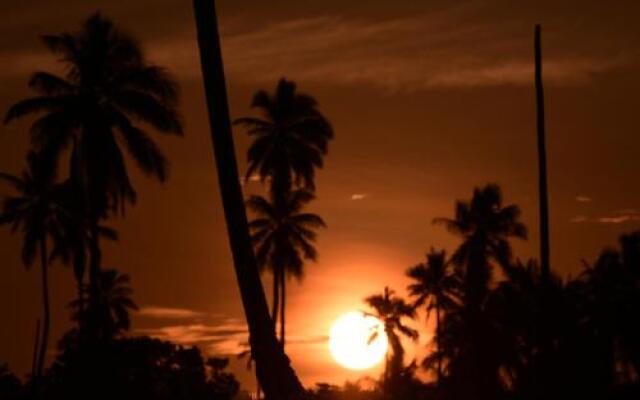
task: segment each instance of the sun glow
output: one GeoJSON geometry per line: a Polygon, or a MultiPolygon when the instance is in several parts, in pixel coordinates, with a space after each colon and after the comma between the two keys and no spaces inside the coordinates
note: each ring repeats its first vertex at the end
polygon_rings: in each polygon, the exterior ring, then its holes
{"type": "Polygon", "coordinates": [[[382,361],[387,351],[388,343],[383,324],[377,318],[370,316],[358,311],[354,311],[343,315],[339,319],[335,321],[330,330],[329,347],[331,353],[334,359],[341,365],[347,368],[355,370],[361,370],[370,368],[382,361]]]}

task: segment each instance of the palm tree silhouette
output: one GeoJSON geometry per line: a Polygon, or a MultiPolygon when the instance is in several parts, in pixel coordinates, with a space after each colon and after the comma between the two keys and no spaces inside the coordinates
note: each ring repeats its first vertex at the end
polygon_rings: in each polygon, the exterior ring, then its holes
{"type": "Polygon", "coordinates": [[[37,95],[14,104],[6,114],[5,123],[27,115],[38,115],[29,132],[35,146],[55,162],[67,148],[71,148],[71,176],[82,190],[78,195],[85,203],[85,210],[91,223],[90,264],[90,305],[95,305],[99,291],[100,257],[98,221],[112,211],[124,208],[125,203],[135,203],[136,194],[128,176],[121,145],[145,173],[162,181],[167,177],[167,160],[145,130],[137,121],[142,121],[161,133],[182,134],[182,126],[176,109],[178,96],[177,85],[164,69],[147,63],[137,41],[118,30],[110,20],[97,13],[88,18],[78,32],[42,36],[43,42],[64,64],[66,72],[62,77],[43,71],[34,72],[28,85],[37,95]]]}
{"type": "Polygon", "coordinates": [[[40,254],[40,259],[43,308],[43,319],[41,339],[38,346],[39,353],[36,359],[36,377],[42,376],[48,343],[50,324],[50,306],[48,273],[49,265],[48,238],[56,239],[60,237],[60,226],[59,221],[61,209],[57,201],[57,193],[58,189],[55,184],[55,175],[39,155],[31,151],[27,157],[27,168],[23,171],[22,176],[16,176],[5,173],[0,173],[0,179],[11,185],[16,192],[14,196],[4,197],[0,219],[0,224],[10,225],[13,233],[20,230],[23,236],[22,253],[23,264],[28,268],[32,265],[36,255],[40,254]]]}
{"type": "MultiPolygon", "coordinates": [[[[73,180],[68,179],[60,185],[60,202],[64,211],[60,219],[62,230],[60,240],[56,241],[52,253],[52,260],[59,259],[66,265],[71,265],[76,283],[77,297],[77,319],[79,331],[85,333],[86,324],[85,311],[85,298],[86,288],[84,282],[86,267],[87,255],[91,238],[91,223],[83,209],[83,203],[76,194],[80,193],[73,180]]],[[[98,230],[99,238],[116,241],[118,236],[116,231],[100,223],[98,230]]]]}
{"type": "Polygon", "coordinates": [[[445,250],[437,251],[432,247],[426,256],[426,262],[417,265],[409,269],[406,273],[407,277],[411,278],[413,282],[407,288],[411,297],[415,298],[413,305],[414,308],[426,305],[427,321],[430,315],[431,311],[435,310],[436,332],[435,338],[436,342],[436,360],[437,364],[436,369],[439,384],[442,379],[442,361],[441,346],[439,342],[441,339],[441,313],[456,306],[456,293],[459,287],[459,278],[450,269],[445,250]]]}
{"type": "Polygon", "coordinates": [[[509,242],[509,238],[527,239],[527,228],[519,221],[520,210],[517,205],[503,205],[502,194],[498,185],[490,184],[482,188],[475,188],[471,201],[457,201],[455,205],[455,215],[453,219],[445,218],[436,218],[433,222],[444,224],[449,231],[463,239],[462,243],[452,256],[451,261],[462,270],[464,289],[465,303],[472,305],[479,305],[485,298],[488,291],[491,274],[492,261],[503,267],[508,265],[512,255],[511,246],[509,242]]]}
{"type": "Polygon", "coordinates": [[[394,381],[401,376],[404,368],[404,349],[401,343],[399,333],[413,340],[417,340],[419,332],[403,323],[404,318],[415,319],[415,309],[401,298],[395,295],[395,292],[387,287],[385,287],[383,293],[370,296],[364,300],[367,305],[374,310],[373,315],[382,321],[384,325],[384,329],[392,349],[392,354],[388,356],[384,375],[383,384],[390,389],[394,387],[394,381]]]}
{"type": "Polygon", "coordinates": [[[257,216],[249,225],[253,232],[252,237],[256,251],[256,257],[259,267],[268,269],[273,274],[273,307],[272,316],[274,325],[280,316],[280,340],[284,348],[285,341],[286,275],[299,279],[303,278],[303,260],[317,261],[317,252],[313,243],[317,236],[314,230],[326,226],[322,218],[315,214],[302,212],[303,208],[316,197],[308,190],[300,189],[289,193],[280,203],[271,203],[262,196],[252,196],[247,200],[247,205],[257,216]]]}
{"type": "MultiPolygon", "coordinates": [[[[100,290],[97,314],[99,316],[100,330],[103,338],[108,339],[116,338],[120,334],[129,330],[131,325],[130,312],[138,310],[138,307],[132,299],[133,290],[130,285],[130,278],[128,275],[119,273],[116,269],[103,269],[100,274],[100,290]]],[[[72,319],[76,320],[81,317],[82,307],[81,299],[75,299],[68,305],[73,311],[73,315],[72,319]]]]}
{"type": "Polygon", "coordinates": [[[449,368],[454,379],[454,390],[459,391],[458,396],[469,396],[480,399],[494,397],[498,388],[498,374],[499,360],[491,349],[495,342],[494,327],[486,313],[486,305],[494,263],[506,269],[511,263],[512,253],[509,241],[512,237],[524,239],[527,234],[526,227],[519,221],[520,211],[516,205],[503,205],[501,190],[497,185],[491,184],[481,188],[475,188],[471,201],[456,201],[454,218],[437,218],[433,222],[444,224],[449,231],[461,237],[463,241],[458,249],[453,253],[451,260],[461,278],[460,305],[447,316],[446,323],[447,327],[446,338],[449,357],[449,368]]]}
{"type": "Polygon", "coordinates": [[[263,114],[263,118],[249,117],[235,119],[234,124],[244,125],[247,129],[247,133],[255,138],[248,151],[247,156],[249,163],[246,178],[257,172],[263,182],[270,178],[271,197],[274,202],[280,201],[292,189],[292,183],[310,190],[315,190],[315,169],[323,167],[323,157],[327,152],[329,140],[333,138],[333,129],[328,121],[317,108],[317,102],[313,97],[296,91],[296,84],[283,78],[279,82],[273,95],[261,90],[254,95],[251,106],[260,109],[263,114]]]}
{"type": "Polygon", "coordinates": [[[267,398],[278,399],[298,399],[304,397],[304,390],[283,349],[278,343],[273,327],[252,246],[242,191],[240,184],[229,115],[229,111],[215,5],[211,0],[193,0],[193,4],[202,74],[206,97],[206,102],[217,172],[234,267],[249,331],[249,340],[253,356],[256,363],[256,373],[267,398]]]}

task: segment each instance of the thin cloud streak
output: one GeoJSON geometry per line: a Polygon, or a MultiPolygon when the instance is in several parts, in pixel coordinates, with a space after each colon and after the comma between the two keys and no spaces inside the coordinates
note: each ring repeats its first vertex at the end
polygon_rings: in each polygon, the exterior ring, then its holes
{"type": "Polygon", "coordinates": [[[144,306],[137,313],[139,316],[152,318],[171,319],[180,319],[202,317],[206,315],[205,313],[189,309],[177,308],[162,307],[152,306],[144,306]]]}
{"type": "MultiPolygon", "coordinates": [[[[256,28],[254,24],[245,23],[249,30],[239,30],[244,25],[234,20],[234,30],[225,29],[223,19],[222,42],[226,71],[232,79],[255,84],[271,83],[282,76],[288,76],[300,81],[339,85],[366,85],[389,91],[417,91],[438,88],[461,88],[532,84],[533,64],[528,50],[531,40],[529,31],[523,31],[517,21],[496,25],[487,20],[473,19],[475,8],[467,4],[439,12],[412,17],[381,20],[336,16],[283,20],[256,28]]],[[[567,48],[559,55],[549,54],[545,59],[545,81],[557,85],[586,85],[595,75],[638,61],[638,55],[595,46],[587,53],[567,48]]],[[[200,76],[197,52],[193,34],[186,30],[177,33],[169,40],[146,42],[149,58],[185,78],[195,79],[200,76]]],[[[0,53],[11,64],[2,73],[14,76],[23,72],[26,65],[33,65],[36,60],[51,62],[53,56],[46,54],[43,47],[42,53],[24,52],[0,53]]]]}
{"type": "Polygon", "coordinates": [[[610,215],[608,215],[592,218],[583,215],[579,215],[571,219],[570,222],[575,223],[580,223],[591,222],[603,224],[621,224],[631,222],[640,222],[640,211],[633,209],[626,209],[615,212],[610,215]]]}

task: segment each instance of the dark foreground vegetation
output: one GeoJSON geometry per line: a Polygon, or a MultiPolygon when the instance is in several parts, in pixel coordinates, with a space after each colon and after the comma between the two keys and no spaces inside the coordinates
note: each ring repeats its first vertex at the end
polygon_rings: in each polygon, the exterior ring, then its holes
{"type": "MultiPolygon", "coordinates": [[[[640,231],[621,236],[617,247],[606,249],[576,277],[567,279],[541,269],[536,260],[521,260],[511,251],[511,240],[527,240],[527,229],[520,220],[520,208],[504,203],[501,188],[492,184],[474,190],[470,199],[456,202],[452,216],[433,220],[461,240],[452,254],[431,248],[422,261],[406,270],[411,281],[406,298],[388,287],[366,298],[365,303],[384,324],[391,348],[381,378],[342,386],[323,384],[296,394],[297,379],[284,358],[287,278],[301,278],[306,262],[318,259],[314,241],[325,221],[305,209],[315,197],[315,173],[322,165],[334,132],[312,96],[299,92],[293,82],[281,79],[273,93],[258,91],[251,103],[262,115],[235,120],[252,138],[247,177],[258,176],[267,189],[265,197],[253,196],[245,203],[255,218],[244,229],[255,250],[245,255],[248,265],[273,275],[271,315],[249,292],[262,289],[240,272],[238,276],[251,333],[249,359],[255,361],[257,375],[268,399],[478,399],[640,399],[640,231]],[[408,323],[421,311],[434,320],[435,334],[425,360],[406,360],[402,341],[418,339],[419,332],[408,323]],[[277,383],[289,380],[292,389],[282,390],[277,383]],[[429,379],[417,378],[421,369],[429,379]],[[269,334],[259,334],[266,323],[269,334]]],[[[96,13],[76,32],[42,37],[46,46],[66,65],[66,75],[60,76],[41,71],[34,73],[28,85],[37,95],[17,103],[7,111],[5,122],[30,115],[35,118],[30,130],[32,147],[22,175],[0,174],[9,189],[3,198],[0,221],[22,237],[24,266],[38,265],[42,279],[43,308],[36,335],[31,373],[23,381],[12,374],[6,365],[0,366],[0,399],[229,399],[247,396],[233,375],[227,372],[228,358],[206,358],[197,347],[186,347],[147,337],[130,335],[130,313],[137,310],[129,277],[102,265],[101,241],[118,239],[106,223],[137,199],[123,160],[127,153],[147,175],[165,182],[169,163],[151,138],[150,132],[182,135],[177,86],[165,69],[147,63],[137,42],[114,27],[109,20],[96,13]],[[48,268],[57,264],[69,266],[78,291],[68,310],[75,327],[59,340],[52,363],[48,363],[50,319],[48,268]],[[60,164],[68,165],[68,176],[59,176],[60,164]]],[[[216,158],[236,159],[218,152],[216,158]]],[[[244,201],[235,204],[244,214],[244,201]]],[[[229,180],[238,184],[237,173],[229,180]]]]}

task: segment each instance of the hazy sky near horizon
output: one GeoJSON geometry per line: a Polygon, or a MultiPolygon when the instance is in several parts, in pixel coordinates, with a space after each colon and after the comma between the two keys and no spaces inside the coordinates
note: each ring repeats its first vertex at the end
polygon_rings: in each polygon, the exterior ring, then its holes
{"type": "MultiPolygon", "coordinates": [[[[361,299],[389,285],[404,294],[404,269],[420,262],[429,247],[453,249],[459,241],[431,222],[434,217],[451,216],[455,199],[468,199],[474,187],[494,181],[502,186],[506,203],[519,203],[531,234],[528,242],[514,243],[518,256],[526,259],[537,253],[537,188],[532,51],[533,25],[542,23],[547,111],[552,268],[563,276],[579,274],[582,260],[593,260],[602,247],[614,244],[620,233],[640,228],[640,123],[637,115],[640,108],[640,4],[635,1],[393,1],[220,1],[218,6],[232,117],[248,115],[252,93],[259,89],[272,90],[280,76],[298,81],[300,90],[315,96],[337,132],[323,170],[318,173],[318,199],[311,207],[329,224],[318,240],[319,263],[308,265],[302,284],[288,286],[289,356],[305,384],[323,381],[338,383],[364,375],[340,368],[329,356],[326,339],[331,322],[344,312],[364,307],[361,299]]],[[[111,224],[121,232],[119,244],[105,244],[104,264],[130,274],[141,311],[134,317],[133,332],[198,345],[209,354],[236,354],[247,335],[231,263],[212,157],[190,1],[105,1],[70,0],[63,2],[27,0],[0,3],[3,22],[0,32],[0,113],[4,113],[10,104],[29,95],[26,83],[32,70],[59,68],[37,39],[40,34],[75,30],[86,16],[98,9],[140,40],[150,61],[168,67],[182,86],[181,110],[186,124],[185,138],[155,136],[171,162],[171,175],[165,186],[147,179],[129,162],[139,202],[111,224]]],[[[20,240],[3,228],[0,232],[0,359],[21,373],[29,369],[35,320],[41,314],[38,270],[25,272],[19,257],[20,240]]],[[[0,128],[0,170],[15,173],[22,169],[28,144],[28,120],[0,128]]],[[[54,264],[52,278],[53,315],[52,346],[69,324],[65,305],[75,295],[71,270],[54,264]]],[[[236,147],[243,171],[248,140],[238,129],[236,147]]],[[[238,361],[233,366],[247,384],[249,374],[238,361]]],[[[245,188],[250,194],[262,190],[257,182],[249,182],[245,188]]],[[[424,328],[420,346],[427,342],[431,332],[424,328]]]]}

